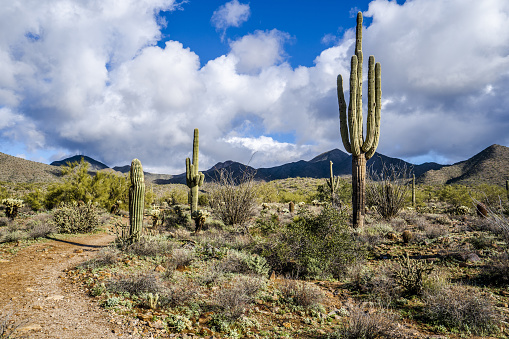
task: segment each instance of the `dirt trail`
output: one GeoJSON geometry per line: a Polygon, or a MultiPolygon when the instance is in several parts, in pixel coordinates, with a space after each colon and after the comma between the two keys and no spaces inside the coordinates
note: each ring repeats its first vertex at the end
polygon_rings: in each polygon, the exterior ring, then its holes
{"type": "Polygon", "coordinates": [[[98,234],[69,237],[62,240],[54,238],[43,242],[37,243],[22,249],[14,255],[0,255],[0,315],[11,314],[10,319],[16,323],[27,322],[16,331],[17,337],[42,338],[125,338],[132,337],[123,333],[122,321],[117,314],[110,313],[91,301],[79,289],[64,281],[65,270],[93,257],[97,251],[114,240],[114,236],[102,233],[98,234]]]}

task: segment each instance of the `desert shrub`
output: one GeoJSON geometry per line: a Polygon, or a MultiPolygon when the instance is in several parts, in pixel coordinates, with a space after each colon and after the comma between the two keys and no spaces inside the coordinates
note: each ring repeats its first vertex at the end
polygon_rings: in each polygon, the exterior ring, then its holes
{"type": "MultiPolygon", "coordinates": [[[[128,202],[128,182],[126,176],[102,171],[98,172],[93,176],[89,174],[89,164],[82,159],[81,162],[75,162],[62,167],[62,175],[64,178],[63,182],[50,185],[45,198],[45,204],[46,208],[51,209],[63,202],[68,203],[74,201],[93,202],[108,210],[118,201],[128,202]]],[[[145,203],[150,205],[151,199],[145,199],[145,203]]]]}
{"type": "Polygon", "coordinates": [[[254,188],[256,197],[258,201],[266,203],[271,203],[278,202],[279,200],[279,194],[278,190],[274,184],[270,182],[260,182],[256,184],[254,188]]]}
{"type": "Polygon", "coordinates": [[[0,227],[4,226],[8,226],[11,222],[12,224],[12,220],[8,219],[10,218],[4,217],[0,217],[0,227]]]}
{"type": "Polygon", "coordinates": [[[141,256],[158,256],[166,254],[171,252],[174,246],[174,243],[162,237],[156,237],[144,236],[138,241],[130,244],[126,244],[126,247],[121,249],[126,252],[141,256]]]}
{"type": "Polygon", "coordinates": [[[19,212],[19,209],[24,206],[24,204],[23,200],[19,199],[7,198],[8,199],[4,199],[0,202],[5,206],[5,211],[6,217],[10,218],[12,220],[16,218],[19,212]]]}
{"type": "Polygon", "coordinates": [[[117,249],[109,247],[107,247],[100,250],[95,258],[86,261],[77,266],[80,268],[89,269],[93,269],[109,265],[116,263],[119,259],[119,254],[117,249]]]}
{"type": "Polygon", "coordinates": [[[45,196],[43,192],[39,189],[35,189],[34,191],[30,192],[23,197],[23,200],[27,206],[28,206],[34,211],[38,211],[44,208],[45,204],[45,196]]]}
{"type": "Polygon", "coordinates": [[[254,173],[247,170],[243,172],[243,175],[237,178],[232,173],[225,170],[219,170],[216,184],[210,195],[210,203],[213,209],[215,215],[227,225],[237,225],[245,230],[248,223],[255,214],[257,204],[255,190],[254,173]]]}
{"type": "Polygon", "coordinates": [[[408,178],[408,172],[406,167],[389,166],[389,167],[384,167],[380,173],[370,171],[369,176],[371,180],[367,182],[366,189],[366,204],[369,206],[374,206],[375,209],[380,216],[386,219],[393,219],[404,206],[407,193],[409,191],[408,178]]]}
{"type": "Polygon", "coordinates": [[[171,208],[163,211],[162,219],[164,219],[163,226],[167,229],[175,228],[180,226],[187,227],[191,225],[191,216],[187,208],[183,205],[175,205],[171,208]]]}
{"type": "Polygon", "coordinates": [[[328,336],[329,339],[368,339],[391,338],[395,338],[396,333],[398,333],[394,325],[395,316],[382,309],[375,310],[374,312],[364,310],[358,306],[351,307],[349,321],[346,327],[333,333],[328,336]]]}
{"type": "Polygon", "coordinates": [[[62,203],[54,213],[53,220],[57,228],[60,233],[82,233],[91,232],[99,226],[99,217],[97,209],[91,202],[85,203],[78,203],[74,201],[70,203],[62,203]]]}
{"type": "Polygon", "coordinates": [[[225,271],[235,273],[255,274],[262,275],[266,275],[270,272],[270,267],[267,263],[266,259],[256,254],[248,253],[241,251],[233,250],[229,250],[227,255],[221,262],[222,269],[225,271]]]}
{"type": "Polygon", "coordinates": [[[201,285],[205,285],[209,286],[212,285],[224,277],[225,273],[223,265],[214,259],[213,261],[207,261],[207,266],[202,270],[200,274],[196,276],[194,280],[197,284],[201,285]]]}
{"type": "MultiPolygon", "coordinates": [[[[351,201],[352,190],[352,186],[350,182],[343,178],[339,178],[339,187],[335,191],[335,199],[340,205],[348,203],[351,201]]],[[[313,198],[319,201],[324,202],[331,202],[331,191],[326,182],[317,186],[316,194],[313,198]]]]}
{"type": "Polygon", "coordinates": [[[172,283],[166,283],[165,287],[159,294],[159,304],[163,307],[172,307],[181,306],[193,300],[197,295],[198,291],[194,284],[187,281],[177,279],[177,280],[172,283]]]}
{"type": "Polygon", "coordinates": [[[424,231],[426,237],[430,239],[435,239],[445,235],[449,233],[449,230],[447,226],[445,226],[438,224],[426,224],[424,227],[423,231],[424,231]]]}
{"type": "Polygon", "coordinates": [[[230,285],[221,289],[215,294],[214,299],[215,303],[219,306],[228,317],[235,319],[239,317],[243,314],[245,308],[253,301],[256,294],[262,287],[264,283],[262,279],[250,276],[239,276],[234,278],[230,285]]]}
{"type": "Polygon", "coordinates": [[[469,194],[470,190],[467,186],[456,184],[451,185],[444,185],[439,187],[435,193],[437,197],[440,201],[446,202],[455,206],[471,206],[471,199],[469,194]]]}
{"type": "Polygon", "coordinates": [[[26,228],[26,232],[28,233],[28,237],[32,239],[36,239],[38,238],[45,237],[54,233],[56,233],[56,229],[54,225],[48,221],[46,222],[42,222],[37,220],[33,220],[35,221],[28,222],[26,228]]]}
{"type": "Polygon", "coordinates": [[[361,293],[367,293],[367,298],[374,301],[379,304],[385,306],[390,306],[393,302],[401,296],[401,290],[394,280],[392,272],[392,267],[389,265],[382,265],[374,268],[361,264],[359,265],[355,265],[349,273],[351,277],[351,282],[353,289],[358,291],[361,293]]]}
{"type": "Polygon", "coordinates": [[[139,295],[143,293],[158,293],[161,291],[162,287],[154,272],[149,273],[142,273],[121,275],[117,279],[108,281],[107,286],[108,290],[118,293],[128,292],[133,295],[139,295]]]}
{"type": "Polygon", "coordinates": [[[483,268],[483,274],[486,278],[486,280],[493,284],[500,285],[509,284],[509,252],[503,252],[492,257],[490,263],[483,268]]]}
{"type": "Polygon", "coordinates": [[[435,325],[442,325],[451,330],[458,330],[479,335],[488,335],[497,331],[498,315],[493,305],[486,297],[481,295],[473,289],[458,285],[448,285],[438,289],[430,290],[426,290],[423,296],[423,300],[425,304],[423,311],[428,320],[435,325]]]}
{"type": "Polygon", "coordinates": [[[284,279],[281,283],[280,281],[278,288],[285,300],[286,301],[294,304],[300,306],[307,308],[314,308],[319,307],[324,300],[325,296],[321,289],[315,285],[311,284],[301,281],[290,279],[284,279]]]}
{"type": "Polygon", "coordinates": [[[175,248],[172,252],[171,258],[168,260],[167,265],[172,267],[179,268],[183,268],[189,266],[195,260],[196,256],[196,254],[194,250],[185,248],[175,248]]]}
{"type": "Polygon", "coordinates": [[[26,239],[27,238],[27,234],[24,231],[20,230],[8,230],[7,232],[3,233],[3,238],[0,240],[3,242],[15,242],[26,239]]]}
{"type": "Polygon", "coordinates": [[[396,284],[398,284],[402,289],[404,294],[408,296],[421,295],[424,289],[424,283],[428,275],[433,269],[433,264],[428,263],[423,260],[410,259],[407,253],[407,255],[399,259],[397,262],[393,272],[393,278],[396,284]]]}
{"type": "Polygon", "coordinates": [[[306,209],[301,209],[293,222],[278,229],[275,234],[269,236],[270,241],[265,243],[262,255],[267,258],[269,266],[281,272],[290,272],[296,276],[319,277],[339,277],[346,269],[362,253],[356,244],[347,224],[346,214],[326,204],[317,216],[306,209]]]}

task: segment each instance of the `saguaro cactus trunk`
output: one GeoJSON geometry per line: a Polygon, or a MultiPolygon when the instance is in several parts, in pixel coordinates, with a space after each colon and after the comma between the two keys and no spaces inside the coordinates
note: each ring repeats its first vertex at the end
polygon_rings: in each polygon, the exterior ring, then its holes
{"type": "Polygon", "coordinates": [[[192,165],[190,158],[186,158],[186,181],[187,185],[190,189],[191,211],[191,216],[197,210],[198,202],[198,195],[199,187],[203,184],[204,180],[204,174],[198,171],[199,137],[199,129],[194,129],[193,147],[192,160],[192,165]]]}
{"type": "Polygon", "coordinates": [[[138,159],[134,159],[131,164],[130,173],[130,178],[131,184],[129,190],[129,218],[130,222],[129,235],[131,241],[134,242],[139,241],[142,232],[144,208],[144,201],[145,189],[143,169],[141,163],[138,159]]]}
{"type": "Polygon", "coordinates": [[[363,227],[365,207],[365,187],[366,163],[375,153],[379,141],[381,106],[381,68],[380,63],[375,63],[374,55],[369,57],[368,66],[368,111],[366,136],[364,139],[363,130],[362,103],[362,65],[363,61],[362,44],[362,13],[358,11],[357,20],[355,54],[351,59],[350,88],[350,97],[347,117],[347,105],[344,97],[342,76],[338,74],[337,83],[341,137],[346,151],[352,154],[352,195],[353,223],[354,227],[363,227]]]}

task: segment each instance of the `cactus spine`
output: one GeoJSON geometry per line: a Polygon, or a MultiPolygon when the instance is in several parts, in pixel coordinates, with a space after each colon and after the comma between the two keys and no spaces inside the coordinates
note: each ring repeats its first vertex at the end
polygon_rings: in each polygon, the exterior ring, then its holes
{"type": "Polygon", "coordinates": [[[329,187],[331,194],[331,203],[334,203],[334,199],[336,190],[339,188],[339,181],[340,181],[339,177],[334,177],[333,172],[333,163],[334,162],[330,161],[330,179],[326,180],[327,184],[329,187]]]}
{"type": "Polygon", "coordinates": [[[415,207],[416,203],[416,193],[415,178],[415,174],[413,174],[412,177],[412,206],[415,207]]]}
{"type": "Polygon", "coordinates": [[[129,190],[129,219],[130,223],[129,234],[130,240],[133,242],[139,241],[142,232],[144,208],[144,200],[145,190],[144,177],[142,165],[138,159],[134,159],[131,164],[130,173],[130,178],[131,184],[129,190]]]}
{"type": "Polygon", "coordinates": [[[342,76],[338,74],[337,83],[340,123],[340,130],[343,144],[347,152],[352,153],[352,195],[353,223],[354,227],[363,227],[365,207],[365,184],[366,162],[375,153],[379,140],[381,105],[381,68],[380,63],[375,63],[375,56],[369,56],[368,69],[368,112],[366,137],[363,136],[362,97],[362,65],[363,61],[362,44],[362,13],[358,11],[357,20],[355,54],[351,59],[350,88],[350,98],[347,118],[347,107],[343,91],[343,81],[342,76]]]}
{"type": "Polygon", "coordinates": [[[190,189],[191,211],[191,215],[197,210],[198,202],[198,193],[199,187],[203,185],[204,179],[204,174],[198,171],[198,165],[199,143],[199,133],[198,129],[194,129],[193,147],[192,160],[192,165],[190,158],[186,158],[186,181],[187,185],[190,189]]]}

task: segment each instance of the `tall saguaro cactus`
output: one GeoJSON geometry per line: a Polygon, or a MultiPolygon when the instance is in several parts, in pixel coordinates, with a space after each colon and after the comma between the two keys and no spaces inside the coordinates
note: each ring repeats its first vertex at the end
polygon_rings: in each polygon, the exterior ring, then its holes
{"type": "Polygon", "coordinates": [[[203,185],[204,179],[204,174],[198,171],[198,165],[199,143],[199,129],[194,129],[193,149],[192,160],[192,164],[190,158],[186,158],[186,181],[187,185],[190,189],[191,199],[191,215],[197,210],[198,202],[198,194],[199,186],[203,185]]]}
{"type": "Polygon", "coordinates": [[[368,112],[366,138],[363,134],[362,95],[362,66],[363,62],[362,43],[362,13],[358,11],[357,20],[355,54],[351,59],[350,88],[350,98],[347,117],[347,107],[343,91],[343,81],[342,76],[338,74],[337,83],[341,137],[346,151],[352,154],[352,195],[353,223],[354,227],[363,227],[365,207],[365,186],[366,162],[375,152],[379,141],[381,106],[381,68],[380,63],[375,63],[375,56],[369,56],[368,67],[368,112]]]}
{"type": "Polygon", "coordinates": [[[142,165],[138,159],[134,159],[131,164],[130,173],[130,178],[131,184],[129,190],[129,222],[130,220],[129,236],[131,241],[135,242],[140,239],[142,231],[144,210],[144,198],[145,192],[144,175],[142,165]]]}

